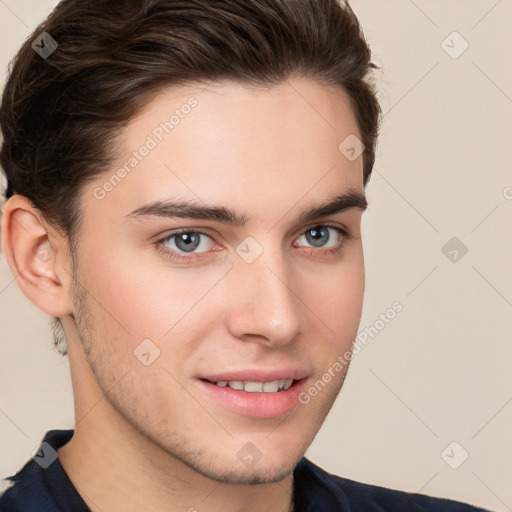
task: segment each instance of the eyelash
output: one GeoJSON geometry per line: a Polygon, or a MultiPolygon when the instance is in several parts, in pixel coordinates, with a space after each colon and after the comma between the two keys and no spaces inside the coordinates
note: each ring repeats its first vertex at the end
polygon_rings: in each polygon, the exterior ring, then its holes
{"type": "MultiPolygon", "coordinates": [[[[180,229],[182,230],[175,231],[161,239],[157,240],[154,244],[158,250],[166,256],[172,259],[184,261],[191,261],[210,251],[203,253],[190,253],[190,256],[184,256],[183,253],[170,249],[165,246],[166,242],[179,235],[185,233],[201,234],[211,239],[210,234],[200,229],[180,229]]],[[[326,224],[318,224],[309,227],[303,231],[299,238],[309,231],[315,228],[330,228],[334,230],[341,236],[341,240],[338,246],[334,248],[324,250],[320,249],[310,248],[309,254],[312,255],[319,252],[327,256],[334,256],[340,254],[344,248],[344,241],[351,239],[351,232],[337,226],[326,224]]]]}

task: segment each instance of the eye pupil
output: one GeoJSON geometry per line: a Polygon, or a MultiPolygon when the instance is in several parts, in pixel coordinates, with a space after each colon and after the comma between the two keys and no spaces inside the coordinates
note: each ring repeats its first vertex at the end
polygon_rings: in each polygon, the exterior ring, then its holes
{"type": "Polygon", "coordinates": [[[186,252],[190,252],[194,250],[198,247],[199,243],[199,234],[183,233],[179,233],[176,237],[175,243],[178,248],[186,252]]]}
{"type": "Polygon", "coordinates": [[[312,228],[307,231],[306,236],[308,242],[317,247],[320,247],[329,241],[329,233],[328,229],[322,228],[312,228]]]}

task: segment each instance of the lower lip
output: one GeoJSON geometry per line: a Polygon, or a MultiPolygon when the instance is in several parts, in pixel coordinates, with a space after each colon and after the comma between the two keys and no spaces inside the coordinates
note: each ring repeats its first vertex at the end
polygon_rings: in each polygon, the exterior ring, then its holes
{"type": "Polygon", "coordinates": [[[306,386],[306,378],[294,382],[289,389],[273,393],[258,392],[254,393],[241,390],[236,390],[229,387],[221,387],[209,382],[201,380],[197,381],[207,394],[220,402],[227,408],[235,412],[249,417],[260,418],[275,418],[287,413],[299,405],[298,396],[303,391],[306,386]]]}

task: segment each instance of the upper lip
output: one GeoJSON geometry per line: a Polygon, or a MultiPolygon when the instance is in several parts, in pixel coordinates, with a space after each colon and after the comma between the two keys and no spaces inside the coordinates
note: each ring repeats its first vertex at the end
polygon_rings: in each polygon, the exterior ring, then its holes
{"type": "Polygon", "coordinates": [[[204,374],[199,376],[200,379],[207,380],[211,382],[226,381],[239,381],[262,382],[270,382],[278,380],[300,380],[308,376],[308,371],[301,368],[282,368],[273,370],[265,369],[252,369],[225,371],[221,373],[209,374],[204,374]]]}

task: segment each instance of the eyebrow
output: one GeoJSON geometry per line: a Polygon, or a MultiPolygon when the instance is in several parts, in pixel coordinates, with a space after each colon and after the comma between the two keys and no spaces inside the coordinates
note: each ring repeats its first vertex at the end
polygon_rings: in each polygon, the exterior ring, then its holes
{"type": "MultiPolygon", "coordinates": [[[[234,226],[245,226],[249,220],[246,214],[234,211],[222,206],[212,206],[199,204],[193,200],[183,201],[170,199],[155,201],[142,206],[131,212],[127,217],[136,218],[151,216],[174,218],[198,219],[222,222],[234,226]]],[[[368,204],[364,194],[355,190],[349,190],[333,197],[325,203],[313,206],[301,213],[297,219],[299,223],[305,222],[344,211],[351,208],[357,208],[363,211],[367,208],[368,204]]]]}

